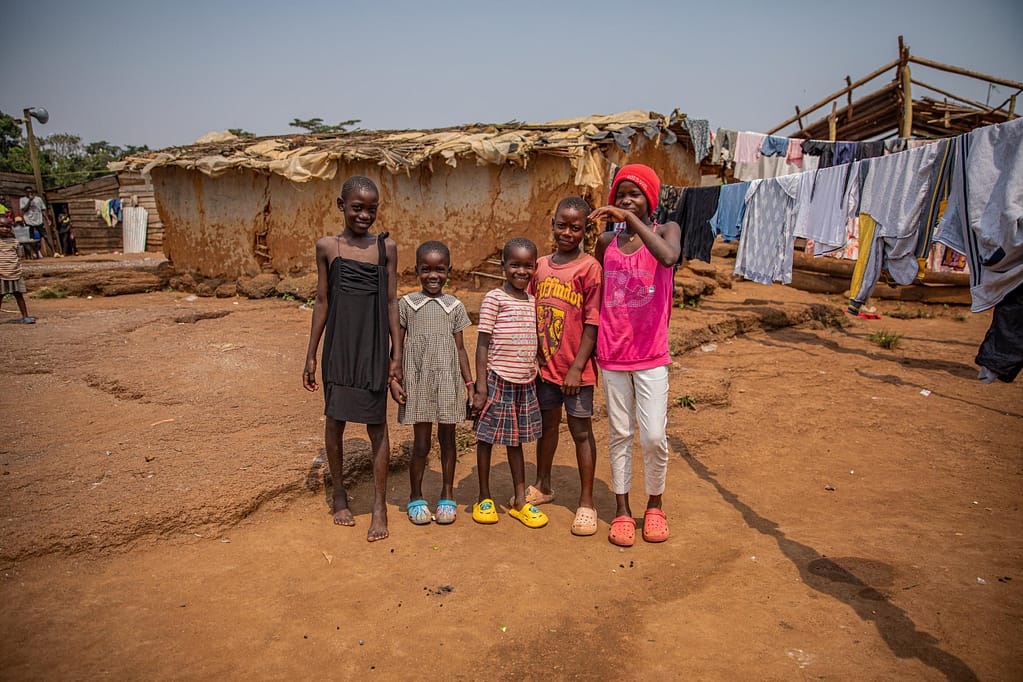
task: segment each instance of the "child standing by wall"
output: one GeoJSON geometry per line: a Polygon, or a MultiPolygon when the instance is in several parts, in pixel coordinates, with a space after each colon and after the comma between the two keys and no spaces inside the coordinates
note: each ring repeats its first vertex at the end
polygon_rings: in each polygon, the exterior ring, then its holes
{"type": "Polygon", "coordinates": [[[29,316],[24,296],[27,290],[22,275],[20,260],[18,256],[18,240],[13,233],[13,224],[9,213],[0,214],[0,305],[7,294],[13,295],[22,316],[21,323],[26,324],[35,324],[35,318],[29,316]]]}
{"type": "Polygon", "coordinates": [[[551,474],[558,441],[563,406],[568,415],[568,426],[574,442],[581,487],[578,506],[571,530],[574,535],[591,536],[597,531],[597,517],[592,498],[594,481],[595,443],[592,432],[593,398],[597,375],[593,354],[597,338],[600,309],[601,269],[599,262],[580,248],[586,229],[591,207],[581,197],[567,197],[558,204],[551,226],[556,248],[555,253],[539,259],[533,285],[529,289],[536,297],[540,366],[537,393],[542,416],[542,434],[537,445],[537,481],[526,489],[526,502],[536,505],[554,501],[551,474]]]}
{"type": "Polygon", "coordinates": [[[344,216],[345,230],[337,236],[320,238],[316,243],[317,289],[302,385],[309,391],[316,391],[316,349],[326,328],[322,356],[325,408],[325,448],[332,479],[334,523],[346,526],[355,525],[342,481],[343,435],[347,422],[365,423],[372,446],[375,496],[367,539],[371,542],[388,537],[385,497],[390,448],[386,419],[388,384],[402,379],[401,355],[397,353],[398,317],[396,297],[397,265],[396,244],[384,234],[375,235],[368,232],[376,218],[380,194],[371,179],[354,175],[344,183],[337,204],[344,216]],[[393,351],[388,359],[389,340],[393,351]]]}
{"type": "Polygon", "coordinates": [[[478,415],[476,427],[479,500],[473,507],[473,520],[485,524],[496,523],[499,517],[490,491],[490,468],[493,444],[506,444],[515,493],[509,514],[528,527],[538,528],[547,524],[547,516],[525,499],[525,471],[522,444],[537,440],[541,430],[541,419],[534,384],[536,374],[537,330],[534,298],[526,292],[536,268],[537,248],[529,239],[515,238],[504,244],[502,266],[506,280],[502,287],[488,292],[481,303],[476,356],[476,385],[473,406],[478,415]]]}
{"type": "Polygon", "coordinates": [[[608,539],[618,546],[632,546],[635,536],[635,523],[629,502],[632,457],[631,448],[638,418],[640,444],[644,459],[646,492],[649,497],[643,523],[643,538],[649,542],[663,542],[670,535],[662,506],[668,456],[666,432],[669,366],[668,326],[672,304],[672,272],[680,251],[680,227],[672,221],[658,226],[652,219],[660,191],[660,181],[653,169],[637,163],[621,167],[610,188],[609,205],[595,210],[589,218],[619,224],[615,231],[601,233],[595,252],[605,271],[597,347],[597,361],[602,370],[610,433],[609,444],[613,486],[617,508],[608,539]]]}
{"type": "Polygon", "coordinates": [[[411,523],[422,525],[431,522],[431,513],[422,492],[422,482],[432,439],[432,424],[437,423],[443,477],[442,488],[434,518],[439,525],[455,522],[456,505],[452,498],[456,457],[455,425],[466,419],[466,391],[471,401],[474,386],[461,331],[472,324],[462,303],[452,295],[443,293],[450,269],[450,255],[448,247],[440,241],[427,241],[418,246],[416,253],[416,273],[422,286],[421,291],[404,295],[398,302],[400,331],[397,343],[403,358],[404,383],[391,382],[391,392],[399,404],[398,419],[400,423],[413,425],[414,437],[409,469],[411,490],[407,513],[411,523]]]}

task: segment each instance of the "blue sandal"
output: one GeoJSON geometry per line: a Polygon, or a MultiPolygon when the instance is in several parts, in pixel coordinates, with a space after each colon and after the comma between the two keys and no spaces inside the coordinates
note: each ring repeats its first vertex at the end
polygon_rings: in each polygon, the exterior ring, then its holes
{"type": "Polygon", "coordinates": [[[447,525],[453,523],[456,518],[457,509],[455,501],[447,499],[438,501],[434,518],[435,522],[441,525],[447,525]]]}
{"type": "Polygon", "coordinates": [[[419,499],[411,502],[407,506],[407,514],[410,522],[416,525],[424,525],[431,523],[431,513],[429,509],[427,501],[423,499],[419,499]]]}

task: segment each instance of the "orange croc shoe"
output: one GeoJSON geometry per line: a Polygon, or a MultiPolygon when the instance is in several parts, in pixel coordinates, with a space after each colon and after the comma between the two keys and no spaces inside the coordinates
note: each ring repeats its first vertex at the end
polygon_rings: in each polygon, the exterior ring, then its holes
{"type": "Polygon", "coordinates": [[[669,530],[664,512],[658,508],[648,508],[645,512],[642,532],[644,541],[654,543],[663,542],[667,540],[669,536],[669,530]]]}
{"type": "Polygon", "coordinates": [[[615,518],[611,524],[609,535],[609,540],[611,543],[621,547],[629,547],[633,546],[635,539],[635,529],[636,523],[635,519],[624,515],[615,518]]]}

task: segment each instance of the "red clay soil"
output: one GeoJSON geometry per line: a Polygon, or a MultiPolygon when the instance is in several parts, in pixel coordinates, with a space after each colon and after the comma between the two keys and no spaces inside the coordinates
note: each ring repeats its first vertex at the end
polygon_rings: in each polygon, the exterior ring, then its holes
{"type": "MultiPolygon", "coordinates": [[[[0,315],[3,439],[0,454],[0,663],[4,679],[365,678],[399,679],[425,675],[455,679],[1009,679],[1019,677],[1023,647],[1023,484],[1023,383],[982,385],[971,362],[991,318],[955,308],[879,304],[883,318],[833,326],[839,299],[741,282],[674,315],[669,481],[664,504],[671,530],[669,542],[620,550],[605,539],[614,508],[606,459],[607,426],[602,407],[597,414],[599,533],[586,539],[569,533],[579,487],[570,440],[563,430],[548,528],[531,531],[504,514],[496,527],[475,526],[468,511],[476,496],[473,450],[465,437],[455,478],[459,517],[453,526],[414,527],[406,519],[407,473],[394,471],[387,487],[391,538],[367,544],[371,485],[364,480],[353,488],[354,530],[332,525],[323,482],[321,395],[302,391],[300,377],[311,315],[294,300],[196,299],[163,292],[105,299],[29,299],[36,326],[17,325],[9,301],[0,315]],[[894,349],[883,349],[867,337],[880,330],[902,335],[894,349]]],[[[361,473],[368,445],[364,429],[352,426],[346,436],[353,478],[361,473]]],[[[406,456],[410,430],[391,424],[396,468],[406,456]]],[[[499,447],[493,486],[507,499],[511,481],[499,447]]],[[[425,488],[435,503],[440,465],[432,458],[425,488]]],[[[455,290],[472,307],[482,293],[455,290]]]]}

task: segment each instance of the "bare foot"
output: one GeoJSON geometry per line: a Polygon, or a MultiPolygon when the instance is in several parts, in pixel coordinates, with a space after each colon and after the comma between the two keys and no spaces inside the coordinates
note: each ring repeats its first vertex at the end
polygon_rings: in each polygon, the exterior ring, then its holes
{"type": "Polygon", "coordinates": [[[341,490],[339,495],[334,497],[333,502],[333,518],[334,524],[344,526],[354,526],[355,522],[354,518],[348,507],[348,500],[346,491],[341,490]]]}
{"type": "Polygon", "coordinates": [[[389,533],[387,527],[387,517],[386,506],[382,505],[379,506],[375,505],[372,513],[371,524],[367,536],[367,541],[372,542],[382,540],[388,537],[389,533]]]}

